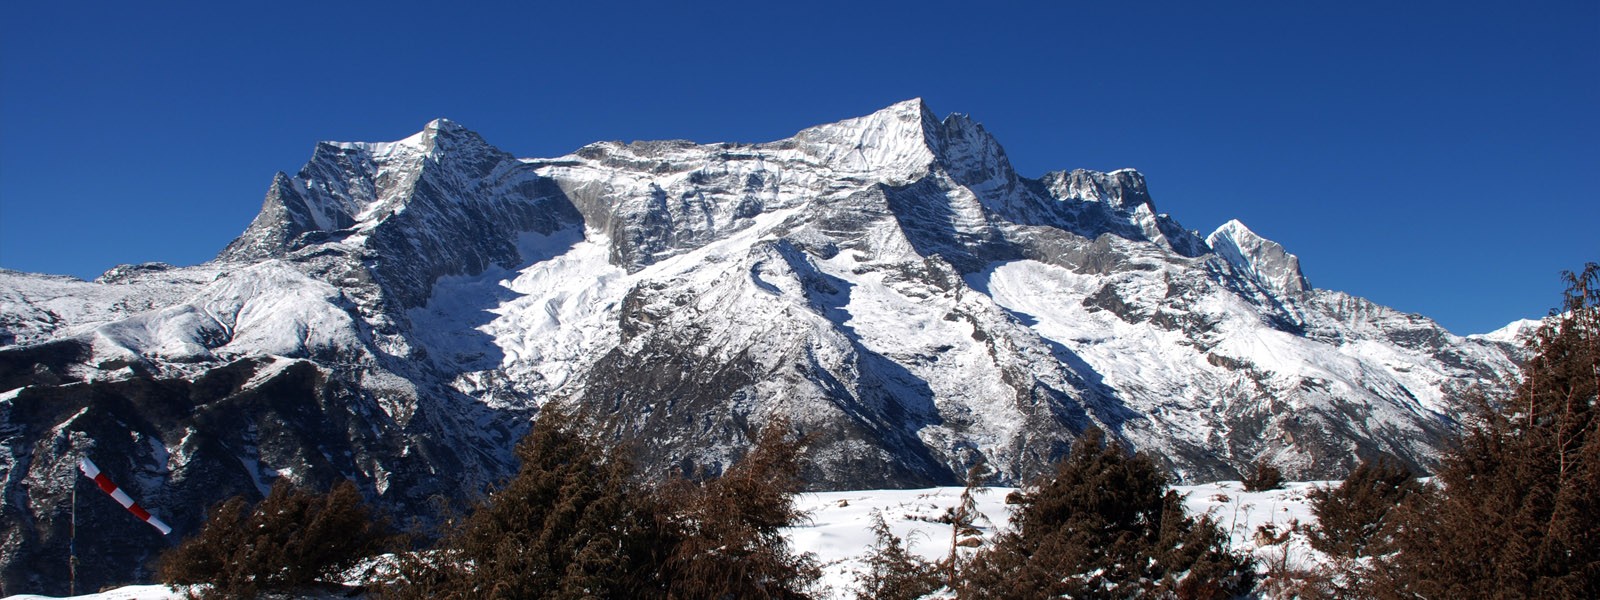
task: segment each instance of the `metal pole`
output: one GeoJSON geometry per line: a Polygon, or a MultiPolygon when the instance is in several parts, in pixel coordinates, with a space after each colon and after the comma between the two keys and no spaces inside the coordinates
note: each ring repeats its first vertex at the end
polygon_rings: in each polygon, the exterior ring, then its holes
{"type": "Polygon", "coordinates": [[[76,596],[75,589],[77,560],[75,549],[76,517],[76,510],[77,506],[76,497],[76,489],[80,480],[75,472],[72,481],[71,506],[71,521],[69,541],[69,596],[76,596]]]}

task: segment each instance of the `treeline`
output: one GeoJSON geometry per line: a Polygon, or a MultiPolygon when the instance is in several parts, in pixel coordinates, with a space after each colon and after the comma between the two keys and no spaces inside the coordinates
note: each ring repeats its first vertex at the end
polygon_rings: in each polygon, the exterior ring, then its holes
{"type": "MultiPolygon", "coordinates": [[[[158,576],[203,598],[240,598],[330,585],[359,561],[386,550],[395,554],[386,583],[367,591],[374,597],[466,599],[598,598],[637,599],[800,599],[816,597],[820,569],[813,557],[791,549],[781,530],[805,521],[793,500],[800,489],[801,443],[781,420],[763,429],[751,450],[718,478],[645,482],[623,452],[590,439],[583,420],[553,406],[547,407],[515,450],[522,463],[519,473],[446,530],[431,548],[405,552],[401,538],[384,533],[348,482],[321,496],[280,484],[252,511],[240,497],[214,508],[204,530],[163,557],[158,576]]],[[[1051,475],[1007,498],[1014,508],[1011,528],[974,553],[956,549],[983,545],[972,495],[980,480],[975,469],[961,503],[944,516],[953,528],[950,556],[932,563],[910,554],[882,523],[860,579],[860,598],[916,598],[935,593],[961,598],[1151,597],[1226,599],[1249,591],[1255,575],[1252,561],[1229,552],[1225,535],[1209,517],[1190,517],[1155,462],[1110,443],[1098,429],[1089,429],[1051,475]]]]}
{"type": "Polygon", "coordinates": [[[161,558],[157,577],[202,598],[244,598],[268,592],[297,592],[338,583],[339,576],[362,560],[386,551],[392,554],[383,583],[365,591],[372,597],[408,599],[659,598],[806,598],[821,573],[811,556],[794,553],[781,531],[803,518],[793,501],[800,488],[800,442],[780,420],[763,429],[751,450],[721,476],[704,480],[676,479],[657,485],[644,480],[624,452],[593,440],[583,420],[553,405],[543,409],[530,432],[515,448],[521,471],[461,518],[448,520],[436,542],[424,549],[408,548],[403,538],[384,533],[348,483],[323,496],[296,490],[282,482],[252,511],[238,497],[214,508],[203,530],[161,558]],[[335,530],[301,525],[335,520],[348,526],[335,530]]]}
{"type": "MultiPolygon", "coordinates": [[[[953,529],[948,556],[932,562],[911,553],[880,519],[858,583],[861,599],[1236,598],[1256,591],[1275,598],[1598,598],[1600,589],[1600,420],[1595,417],[1600,374],[1600,268],[1591,263],[1581,274],[1567,274],[1569,287],[1560,312],[1535,334],[1522,383],[1508,399],[1475,398],[1463,434],[1445,451],[1435,478],[1425,485],[1404,468],[1381,460],[1364,462],[1338,487],[1315,490],[1310,498],[1319,523],[1304,530],[1312,546],[1334,558],[1331,567],[1296,571],[1286,564],[1263,565],[1264,578],[1250,557],[1229,551],[1226,535],[1209,516],[1191,516],[1154,462],[1088,430],[1050,473],[1006,498],[1013,507],[1010,526],[984,543],[971,494],[982,478],[974,469],[961,502],[944,516],[953,529]]],[[[791,549],[780,531],[805,519],[796,506],[803,443],[780,421],[761,431],[751,451],[719,477],[654,482],[643,480],[625,452],[591,438],[583,419],[550,405],[515,449],[522,470],[462,518],[450,520],[432,547],[414,550],[374,520],[351,485],[317,495],[279,485],[255,508],[238,498],[214,508],[204,530],[163,557],[157,576],[198,596],[235,598],[321,586],[369,556],[393,551],[387,582],[366,591],[382,598],[530,598],[795,599],[815,597],[820,570],[814,558],[791,549]]],[[[1253,489],[1271,488],[1282,478],[1263,463],[1247,481],[1253,489]]]]}

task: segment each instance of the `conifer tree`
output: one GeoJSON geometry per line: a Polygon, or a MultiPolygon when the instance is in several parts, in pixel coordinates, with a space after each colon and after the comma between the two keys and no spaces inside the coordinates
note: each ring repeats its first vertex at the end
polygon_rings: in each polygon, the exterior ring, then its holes
{"type": "Polygon", "coordinates": [[[515,451],[523,464],[518,474],[485,500],[432,550],[403,557],[397,580],[381,592],[388,598],[621,599],[804,599],[820,574],[810,555],[792,552],[781,532],[805,516],[793,503],[800,486],[800,443],[787,437],[787,423],[778,421],[765,428],[748,454],[718,478],[653,486],[640,481],[632,463],[616,449],[586,437],[582,420],[548,404],[515,451]]]}
{"type": "Polygon", "coordinates": [[[1182,598],[1231,598],[1248,590],[1253,582],[1253,563],[1227,551],[1223,532],[1208,517],[1192,518],[1186,515],[1179,495],[1166,489],[1166,477],[1147,456],[1127,454],[1117,443],[1107,444],[1100,429],[1088,429],[1052,474],[1010,496],[1006,502],[1015,505],[1010,530],[998,536],[994,544],[976,556],[959,596],[966,598],[1118,598],[1150,596],[1176,596],[1182,598]]]}
{"type": "Polygon", "coordinates": [[[856,594],[857,600],[917,600],[940,589],[942,584],[938,566],[926,561],[907,550],[905,543],[891,531],[881,512],[874,512],[872,527],[875,540],[874,545],[865,558],[867,569],[857,576],[858,588],[856,594]]]}
{"type": "Polygon", "coordinates": [[[1423,488],[1414,474],[1397,462],[1381,458],[1377,460],[1363,460],[1338,487],[1312,489],[1307,496],[1313,513],[1317,518],[1317,525],[1310,530],[1309,541],[1314,548],[1331,555],[1353,558],[1386,552],[1387,544],[1381,535],[1390,517],[1407,497],[1423,488]],[[1375,541],[1378,548],[1368,549],[1375,541]]]}
{"type": "Polygon", "coordinates": [[[323,495],[294,486],[287,478],[279,478],[265,499],[253,506],[241,495],[229,499],[210,510],[207,522],[198,534],[163,554],[158,563],[157,578],[172,586],[196,586],[189,593],[202,598],[253,598],[262,593],[302,591],[317,584],[342,584],[338,576],[361,560],[389,551],[398,542],[382,522],[374,519],[353,483],[345,480],[323,495]]]}
{"type": "Polygon", "coordinates": [[[1476,420],[1443,459],[1436,478],[1443,489],[1415,498],[1403,507],[1406,516],[1395,529],[1397,552],[1377,558],[1367,583],[1375,596],[1398,598],[1600,598],[1600,490],[1600,418],[1596,405],[1600,374],[1600,266],[1590,262],[1580,274],[1565,273],[1568,289],[1560,309],[1540,328],[1530,343],[1533,358],[1525,365],[1522,383],[1504,403],[1477,398],[1476,420]]]}
{"type": "Polygon", "coordinates": [[[794,503],[794,497],[802,488],[801,440],[789,435],[787,420],[777,419],[763,428],[749,452],[718,478],[698,483],[683,482],[672,492],[674,525],[680,538],[666,566],[669,598],[685,600],[764,599],[792,600],[807,599],[821,572],[810,555],[793,552],[781,530],[799,523],[806,515],[794,503]]]}
{"type": "Polygon", "coordinates": [[[1250,471],[1241,482],[1244,491],[1256,492],[1280,489],[1284,482],[1282,472],[1264,459],[1260,459],[1255,462],[1250,471]]]}
{"type": "Polygon", "coordinates": [[[403,583],[386,590],[389,597],[482,599],[664,598],[665,584],[661,578],[662,564],[674,541],[664,523],[663,507],[636,481],[631,461],[585,437],[579,420],[553,404],[544,406],[530,433],[515,448],[522,465],[518,474],[490,496],[455,529],[444,537],[436,550],[402,564],[403,583]]]}

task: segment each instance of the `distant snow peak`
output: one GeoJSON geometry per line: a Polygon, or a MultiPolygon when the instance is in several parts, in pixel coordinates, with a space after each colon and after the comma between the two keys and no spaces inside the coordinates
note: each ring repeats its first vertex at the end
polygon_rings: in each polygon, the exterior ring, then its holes
{"type": "Polygon", "coordinates": [[[1518,319],[1497,330],[1487,333],[1470,335],[1469,338],[1519,345],[1527,342],[1538,329],[1544,324],[1544,320],[1538,319],[1518,319]]]}
{"type": "Polygon", "coordinates": [[[1257,235],[1235,218],[1224,224],[1206,238],[1206,242],[1214,251],[1242,273],[1255,277],[1263,284],[1273,290],[1294,295],[1304,294],[1312,288],[1301,271],[1298,257],[1287,252],[1282,245],[1257,235]]]}

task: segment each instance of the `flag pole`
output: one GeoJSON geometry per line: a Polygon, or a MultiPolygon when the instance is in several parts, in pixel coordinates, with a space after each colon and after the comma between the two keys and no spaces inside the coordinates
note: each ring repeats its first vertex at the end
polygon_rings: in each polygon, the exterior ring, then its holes
{"type": "Polygon", "coordinates": [[[70,532],[69,539],[69,596],[75,596],[76,570],[78,561],[75,550],[77,497],[78,478],[76,472],[72,479],[70,532]]]}

